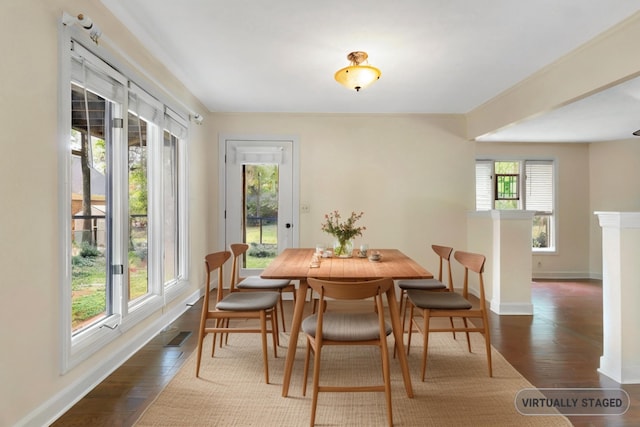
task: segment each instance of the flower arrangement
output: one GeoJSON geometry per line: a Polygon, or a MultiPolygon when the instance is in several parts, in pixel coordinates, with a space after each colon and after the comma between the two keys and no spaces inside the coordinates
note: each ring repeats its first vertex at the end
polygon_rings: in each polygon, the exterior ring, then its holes
{"type": "Polygon", "coordinates": [[[361,236],[363,231],[366,230],[366,226],[356,226],[355,223],[363,217],[363,212],[358,213],[354,212],[344,221],[341,221],[341,214],[336,210],[328,214],[325,214],[325,221],[322,225],[322,231],[329,233],[337,239],[338,244],[334,249],[334,254],[337,256],[348,256],[351,254],[347,250],[347,246],[351,239],[357,236],[361,236]]]}

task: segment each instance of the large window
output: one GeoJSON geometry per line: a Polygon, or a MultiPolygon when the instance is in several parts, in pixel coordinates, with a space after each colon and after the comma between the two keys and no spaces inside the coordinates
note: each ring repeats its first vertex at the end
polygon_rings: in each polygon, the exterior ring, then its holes
{"type": "Polygon", "coordinates": [[[534,211],[532,234],[532,250],[537,251],[555,251],[554,162],[549,160],[476,160],[476,210],[483,210],[497,209],[502,210],[517,209],[534,211]]]}
{"type": "Polygon", "coordinates": [[[63,371],[67,370],[141,320],[162,307],[168,297],[186,285],[186,177],[185,173],[187,125],[186,114],[180,114],[159,100],[151,90],[142,88],[144,82],[118,69],[117,65],[103,59],[91,44],[70,38],[67,51],[61,57],[69,65],[62,67],[61,136],[61,197],[67,201],[61,204],[62,231],[61,282],[63,301],[63,371]]]}

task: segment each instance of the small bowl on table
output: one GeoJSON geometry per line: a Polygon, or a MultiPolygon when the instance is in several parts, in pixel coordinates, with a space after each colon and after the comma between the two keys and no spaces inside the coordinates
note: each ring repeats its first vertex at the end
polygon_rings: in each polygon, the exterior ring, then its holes
{"type": "Polygon", "coordinates": [[[368,259],[371,262],[380,262],[382,259],[382,255],[377,251],[373,251],[369,254],[368,259]]]}

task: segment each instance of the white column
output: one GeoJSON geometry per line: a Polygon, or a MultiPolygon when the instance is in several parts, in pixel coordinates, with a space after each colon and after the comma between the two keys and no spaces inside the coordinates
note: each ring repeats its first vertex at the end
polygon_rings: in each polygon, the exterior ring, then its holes
{"type": "Polygon", "coordinates": [[[487,258],[485,266],[485,275],[486,297],[490,305],[490,309],[499,315],[533,315],[533,305],[531,301],[532,261],[531,243],[533,211],[494,210],[483,212],[471,212],[468,217],[469,233],[468,238],[469,250],[484,254],[487,258]]]}
{"type": "Polygon", "coordinates": [[[640,212],[595,212],[602,228],[603,276],[603,354],[600,360],[600,372],[622,384],[640,383],[640,338],[639,334],[640,318],[640,310],[637,306],[640,302],[640,212]]]}

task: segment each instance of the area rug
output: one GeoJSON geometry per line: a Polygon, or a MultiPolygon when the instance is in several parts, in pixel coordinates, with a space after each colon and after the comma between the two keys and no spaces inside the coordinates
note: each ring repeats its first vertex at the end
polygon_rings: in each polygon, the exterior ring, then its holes
{"type": "MultiPolygon", "coordinates": [[[[139,427],[152,426],[305,426],[310,424],[311,394],[311,378],[306,397],[302,397],[302,378],[305,347],[301,333],[288,398],[281,395],[284,362],[288,335],[283,334],[277,360],[270,347],[269,367],[271,384],[265,384],[259,336],[254,334],[235,334],[230,337],[228,345],[216,349],[215,358],[210,358],[211,336],[206,337],[200,378],[195,377],[195,352],[135,424],[139,427]]],[[[420,379],[421,341],[419,334],[414,334],[409,362],[415,397],[407,398],[398,361],[392,359],[391,370],[394,426],[572,426],[566,417],[560,416],[523,416],[515,409],[514,400],[518,390],[533,387],[496,350],[492,349],[494,377],[488,377],[484,343],[481,336],[472,333],[472,353],[467,352],[466,338],[461,333],[455,341],[450,334],[439,333],[430,335],[427,377],[423,383],[420,379]]],[[[384,393],[326,393],[319,394],[316,426],[387,426],[384,393]]],[[[380,355],[377,347],[326,347],[323,352],[320,384],[368,384],[381,381],[380,355]]]]}

